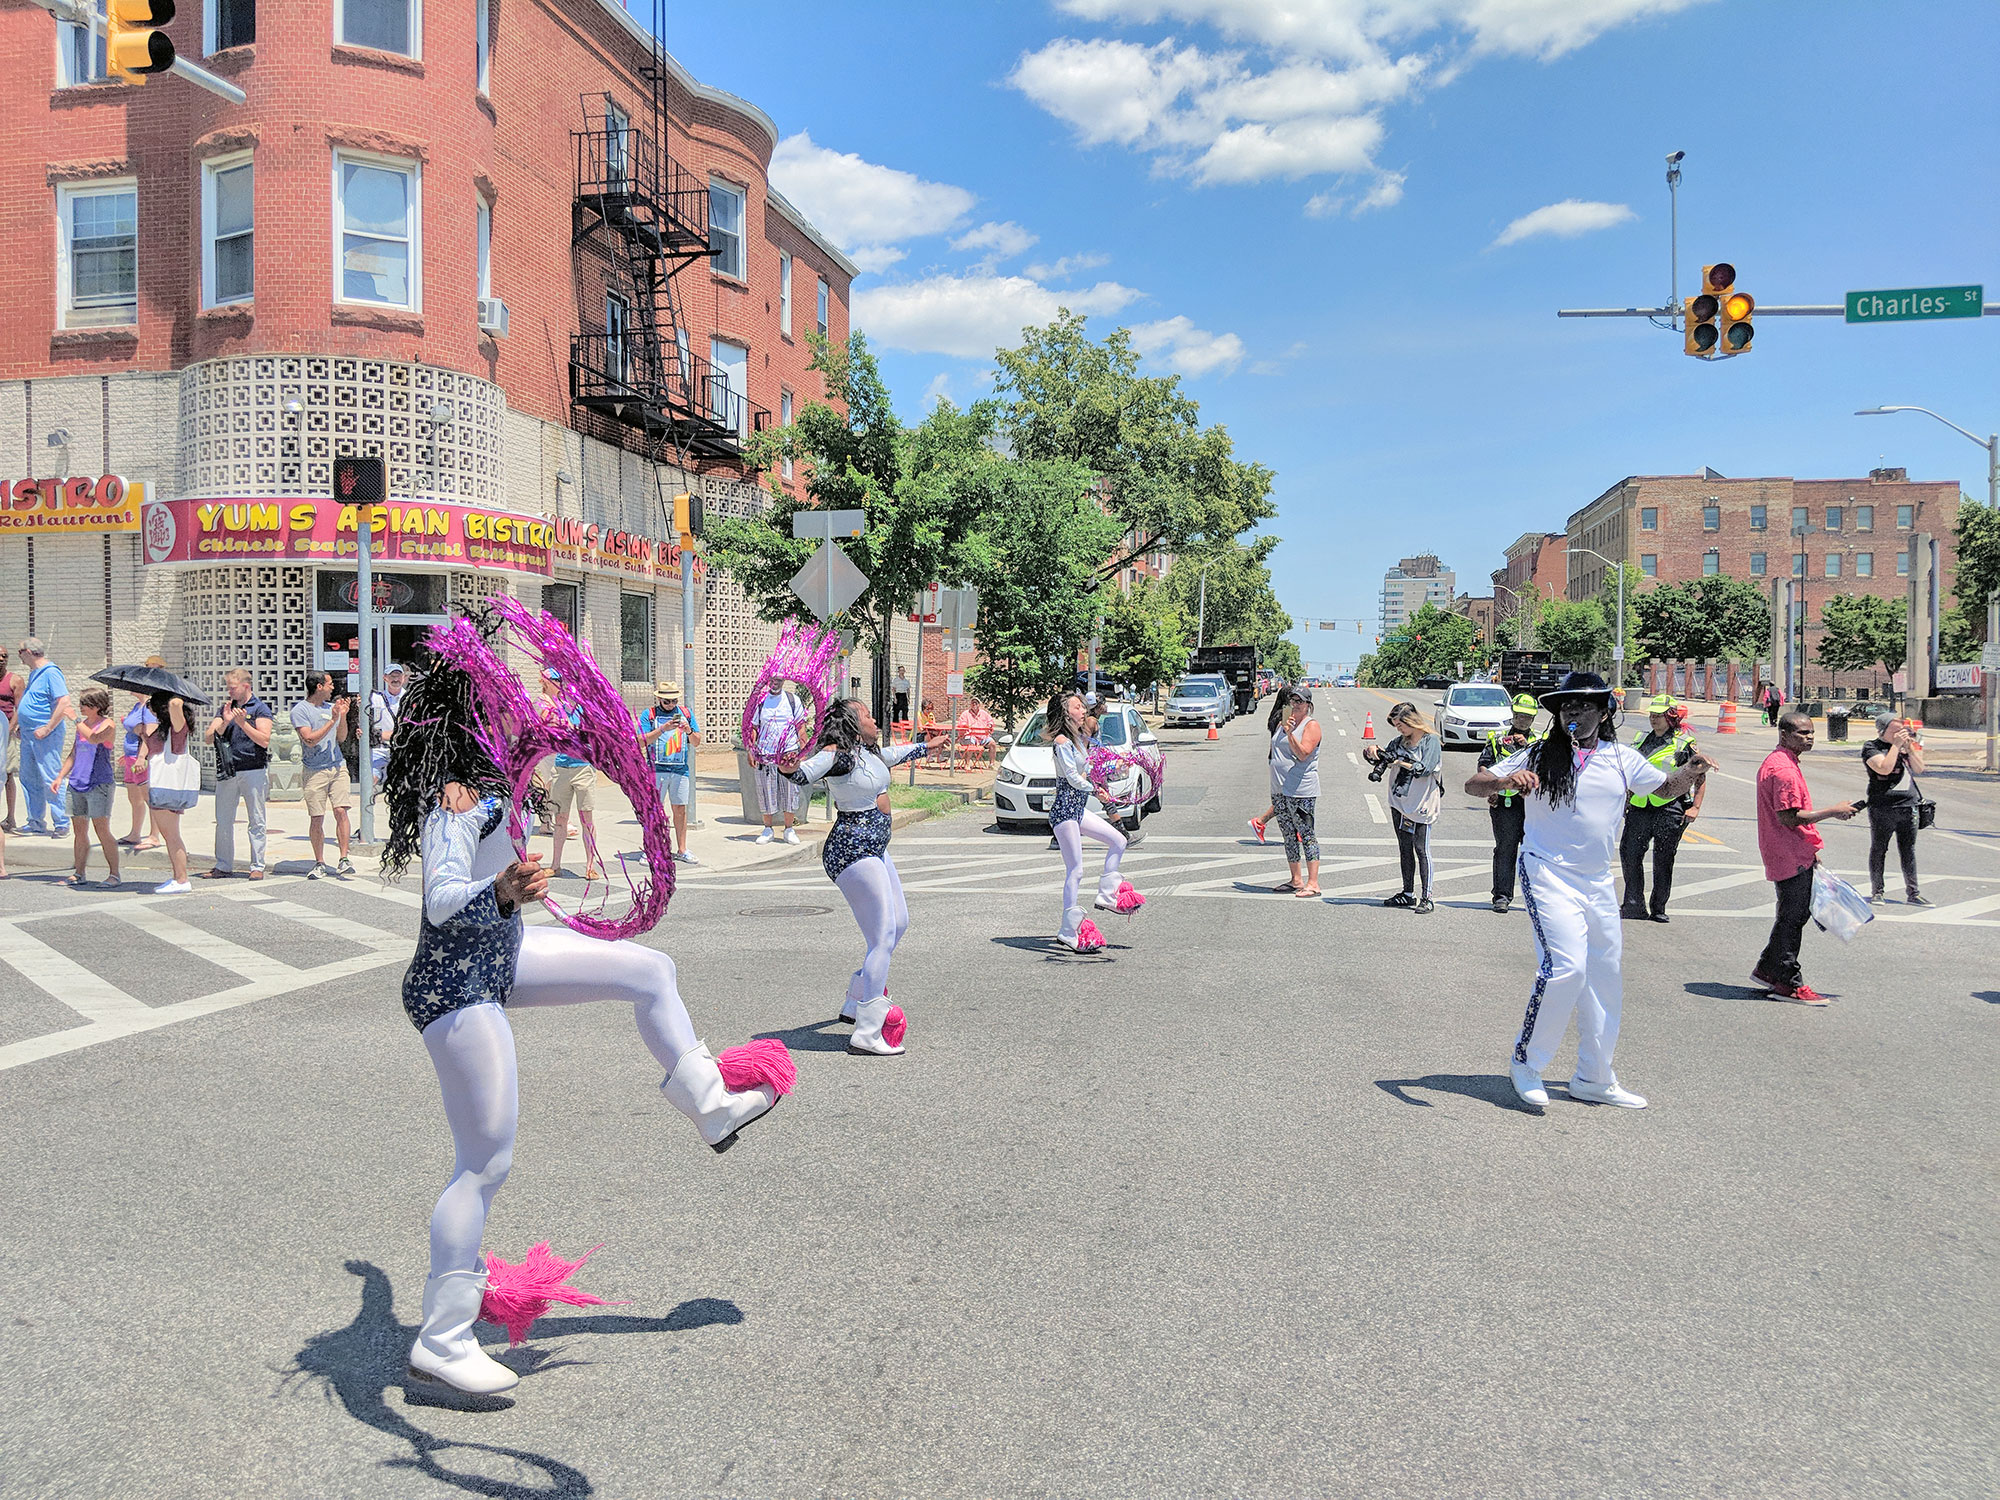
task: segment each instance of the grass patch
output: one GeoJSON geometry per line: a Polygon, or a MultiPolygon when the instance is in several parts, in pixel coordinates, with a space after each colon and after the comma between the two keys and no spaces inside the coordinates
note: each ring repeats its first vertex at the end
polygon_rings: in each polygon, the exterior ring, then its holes
{"type": "Polygon", "coordinates": [[[918,808],[934,814],[956,810],[964,805],[960,794],[945,789],[897,784],[889,787],[890,806],[897,809],[918,808]]]}

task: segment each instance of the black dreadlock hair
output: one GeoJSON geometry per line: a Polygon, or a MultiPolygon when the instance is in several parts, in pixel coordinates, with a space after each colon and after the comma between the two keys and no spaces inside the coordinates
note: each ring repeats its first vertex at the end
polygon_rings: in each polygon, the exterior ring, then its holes
{"type": "MultiPolygon", "coordinates": [[[[1538,777],[1541,792],[1553,807],[1573,804],[1576,793],[1576,745],[1569,732],[1561,704],[1551,706],[1552,725],[1544,737],[1530,746],[1528,766],[1538,777]]],[[[1614,742],[1616,735],[1616,716],[1614,708],[1606,707],[1600,720],[1597,736],[1599,745],[1614,742]]]]}
{"type": "MultiPolygon", "coordinates": [[[[389,834],[379,861],[382,874],[390,881],[401,877],[412,858],[419,857],[422,828],[430,813],[439,806],[445,784],[458,781],[476,794],[510,804],[514,790],[476,732],[476,701],[471,674],[452,663],[435,657],[404,692],[382,786],[389,812],[389,834]]],[[[485,635],[494,622],[470,614],[485,635]]]]}

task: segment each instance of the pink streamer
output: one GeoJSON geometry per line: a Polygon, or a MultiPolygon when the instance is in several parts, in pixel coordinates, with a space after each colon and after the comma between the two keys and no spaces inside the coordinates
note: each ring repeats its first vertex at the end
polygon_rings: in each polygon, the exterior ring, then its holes
{"type": "MultiPolygon", "coordinates": [[[[463,618],[432,630],[428,641],[434,653],[466,671],[472,680],[479,723],[469,728],[514,787],[510,829],[516,849],[525,856],[530,823],[524,801],[538,763],[557,751],[588,762],[624,791],[640,823],[646,871],[635,878],[630,855],[618,855],[619,872],[632,899],[621,916],[607,914],[612,888],[608,879],[593,908],[566,911],[552,895],[543,900],[547,909],[573,931],[610,941],[635,937],[655,926],[670,902],[675,880],[670,824],[624,700],[593,659],[551,613],[532,613],[510,597],[496,596],[490,605],[505,638],[539,665],[559,673],[557,704],[561,714],[578,711],[577,725],[541,709],[472,622],[463,618]]],[[[602,866],[593,832],[584,832],[587,865],[602,866]]],[[[588,903],[594,882],[588,882],[583,897],[588,903]]]]}
{"type": "Polygon", "coordinates": [[[816,738],[835,696],[837,665],[841,644],[838,630],[830,626],[817,629],[789,618],[784,624],[776,648],[767,661],[744,705],[741,740],[754,764],[764,763],[757,746],[755,714],[775,682],[796,681],[810,694],[815,712],[810,722],[796,720],[777,752],[803,751],[816,738]]]}
{"type": "Polygon", "coordinates": [[[1102,746],[1090,749],[1086,772],[1094,785],[1107,785],[1128,769],[1137,768],[1151,783],[1150,792],[1142,788],[1138,801],[1145,802],[1160,795],[1164,785],[1164,759],[1161,754],[1136,746],[1128,752],[1102,746]]]}

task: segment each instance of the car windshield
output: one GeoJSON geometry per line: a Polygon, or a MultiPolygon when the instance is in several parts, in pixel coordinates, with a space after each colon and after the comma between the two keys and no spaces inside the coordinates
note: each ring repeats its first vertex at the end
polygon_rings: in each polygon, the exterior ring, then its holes
{"type": "Polygon", "coordinates": [[[1109,746],[1124,746],[1127,742],[1127,722],[1123,713],[1112,713],[1107,715],[1100,721],[1099,738],[1102,744],[1109,746]]]}
{"type": "Polygon", "coordinates": [[[1015,740],[1015,744],[1020,747],[1046,747],[1051,743],[1043,732],[1046,721],[1046,711],[1037,711],[1027,723],[1015,740]]]}
{"type": "Polygon", "coordinates": [[[1220,690],[1217,684],[1209,681],[1184,681],[1176,687],[1173,696],[1187,698],[1213,697],[1218,695],[1220,690]]]}
{"type": "Polygon", "coordinates": [[[1503,687],[1489,685],[1456,688],[1450,693],[1448,701],[1453,707],[1506,708],[1511,705],[1511,698],[1503,687]]]}

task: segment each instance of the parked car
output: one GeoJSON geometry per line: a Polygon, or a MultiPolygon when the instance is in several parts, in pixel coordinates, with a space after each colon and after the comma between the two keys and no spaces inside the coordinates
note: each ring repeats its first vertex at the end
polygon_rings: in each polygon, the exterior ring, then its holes
{"type": "MultiPolygon", "coordinates": [[[[1003,757],[994,789],[996,821],[1004,827],[1038,824],[1047,827],[1049,808],[1057,783],[1053,749],[1045,730],[1045,713],[1037,712],[1026,724],[1003,757]]],[[[1137,709],[1122,703],[1107,706],[1100,719],[1099,739],[1108,747],[1121,750],[1135,743],[1159,753],[1159,741],[1137,709]]],[[[1160,811],[1159,789],[1135,766],[1108,784],[1122,811],[1125,828],[1137,830],[1146,815],[1160,811]]]]}
{"type": "Polygon", "coordinates": [[[1334,685],[1339,688],[1352,688],[1357,686],[1357,677],[1353,674],[1343,674],[1335,680],[1334,685]]]}
{"type": "Polygon", "coordinates": [[[1488,730],[1505,729],[1511,722],[1511,697],[1505,688],[1496,684],[1458,683],[1448,688],[1444,697],[1434,703],[1439,711],[1439,731],[1444,748],[1483,746],[1488,730]]]}
{"type": "Polygon", "coordinates": [[[1176,684],[1166,702],[1161,721],[1166,726],[1192,725],[1204,727],[1212,724],[1218,727],[1230,721],[1232,695],[1226,683],[1212,678],[1185,678],[1176,684]]]}

